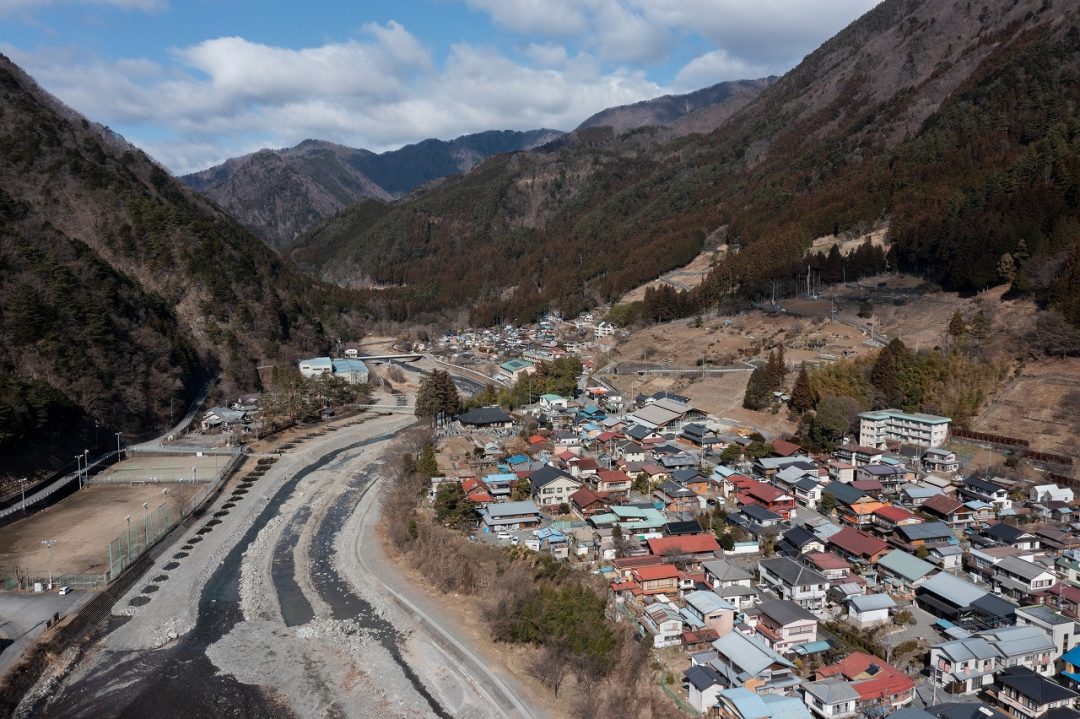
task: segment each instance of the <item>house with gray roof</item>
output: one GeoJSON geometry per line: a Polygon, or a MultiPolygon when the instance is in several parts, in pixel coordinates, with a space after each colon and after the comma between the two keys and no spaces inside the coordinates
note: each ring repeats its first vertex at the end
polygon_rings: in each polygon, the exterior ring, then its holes
{"type": "Polygon", "coordinates": [[[861,629],[879,626],[890,622],[890,613],[898,604],[887,594],[866,594],[853,596],[847,600],[848,608],[848,620],[861,629]]]}
{"type": "Polygon", "coordinates": [[[530,501],[498,503],[489,504],[479,510],[480,517],[486,527],[494,529],[517,529],[528,526],[534,526],[539,524],[541,520],[540,511],[534,502],[530,501]]]}
{"type": "Polygon", "coordinates": [[[1065,719],[1075,716],[1075,705],[1080,694],[1064,687],[1046,677],[1020,666],[1006,668],[996,676],[998,691],[989,695],[991,702],[1009,714],[1020,719],[1040,719],[1061,716],[1065,719]]]}
{"type": "Polygon", "coordinates": [[[838,677],[831,677],[817,681],[802,684],[804,702],[814,715],[820,719],[850,719],[856,716],[856,708],[861,695],[853,688],[850,682],[838,677]]]}
{"type": "Polygon", "coordinates": [[[724,678],[718,671],[708,664],[693,664],[684,674],[684,679],[688,692],[688,703],[701,714],[705,714],[716,704],[718,695],[725,687],[724,678]]]}
{"type": "Polygon", "coordinates": [[[542,507],[556,507],[561,504],[569,502],[569,497],[582,487],[582,483],[565,471],[549,465],[545,466],[533,472],[529,477],[533,498],[542,507]]]}
{"type": "Polygon", "coordinates": [[[759,694],[784,693],[801,683],[793,664],[757,638],[752,638],[739,631],[733,631],[711,643],[718,656],[708,664],[719,672],[728,687],[744,687],[749,685],[759,694]]]}
{"type": "Polygon", "coordinates": [[[789,600],[810,611],[822,611],[829,586],[829,580],[823,575],[788,557],[771,558],[758,561],[760,581],[773,589],[780,598],[789,600]]]}
{"type": "Polygon", "coordinates": [[[927,561],[902,550],[896,549],[883,556],[876,565],[879,575],[884,577],[887,583],[905,595],[914,596],[914,590],[926,582],[932,573],[937,571],[937,567],[927,561]]]}
{"type": "Polygon", "coordinates": [[[796,646],[817,641],[817,628],[818,620],[816,616],[799,605],[787,600],[770,600],[761,603],[755,609],[757,616],[756,630],[770,647],[781,654],[790,654],[796,646]]]}
{"type": "Polygon", "coordinates": [[[971,636],[932,645],[930,652],[930,666],[937,668],[931,679],[940,685],[963,689],[960,693],[975,693],[992,683],[994,674],[1012,666],[1024,666],[1044,676],[1051,676],[1056,672],[1055,661],[1060,654],[1050,636],[1039,627],[1029,625],[998,628],[979,632],[971,636]]]}
{"type": "Polygon", "coordinates": [[[734,624],[735,607],[729,602],[711,590],[698,590],[686,594],[683,598],[686,605],[682,612],[685,622],[695,629],[708,628],[714,630],[718,636],[722,636],[731,631],[734,624]]]}

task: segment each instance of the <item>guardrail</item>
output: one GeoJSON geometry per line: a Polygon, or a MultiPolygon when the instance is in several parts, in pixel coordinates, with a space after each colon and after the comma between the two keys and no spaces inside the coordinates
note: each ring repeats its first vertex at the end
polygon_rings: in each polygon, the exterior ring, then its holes
{"type": "MultiPolygon", "coordinates": [[[[87,476],[90,471],[100,468],[104,464],[112,464],[116,461],[117,451],[113,450],[89,462],[86,469],[63,476],[44,488],[19,501],[11,506],[0,510],[0,520],[27,508],[35,505],[76,481],[82,476],[87,476]],[[111,458],[112,462],[106,462],[111,458]]],[[[126,450],[121,450],[122,455],[126,450]]]]}

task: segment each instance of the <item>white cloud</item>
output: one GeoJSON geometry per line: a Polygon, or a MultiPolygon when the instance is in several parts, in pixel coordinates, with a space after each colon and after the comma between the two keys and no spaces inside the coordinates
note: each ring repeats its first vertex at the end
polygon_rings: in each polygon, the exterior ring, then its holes
{"type": "Polygon", "coordinates": [[[751,64],[772,65],[774,72],[788,69],[823,42],[859,16],[878,4],[881,0],[833,0],[809,2],[805,0],[631,0],[650,22],[685,32],[700,34],[734,57],[751,64]]]}
{"type": "Polygon", "coordinates": [[[482,11],[488,14],[496,25],[519,33],[536,34],[548,37],[575,35],[584,32],[588,27],[587,13],[583,3],[572,0],[465,0],[467,6],[474,10],[482,11]]]}
{"type": "Polygon", "coordinates": [[[571,56],[559,45],[535,45],[524,53],[530,59],[543,57],[547,62],[522,64],[496,49],[463,43],[454,45],[441,66],[436,65],[423,45],[397,23],[364,27],[365,38],[297,50],[259,44],[237,37],[211,39],[171,52],[175,62],[165,66],[142,59],[102,60],[67,49],[27,52],[6,45],[0,47],[51,92],[77,110],[104,124],[125,129],[131,139],[178,173],[189,172],[260,147],[285,147],[311,137],[374,150],[390,149],[428,137],[446,138],[491,129],[571,128],[600,109],[660,95],[666,90],[637,72],[622,69],[605,70],[595,56],[583,51],[571,56]]]}
{"type": "MultiPolygon", "coordinates": [[[[243,37],[216,37],[172,50],[159,62],[141,58],[105,60],[62,47],[27,52],[0,43],[0,49],[26,68],[44,87],[93,119],[123,130],[177,172],[188,172],[260,146],[284,147],[311,137],[379,151],[430,137],[448,137],[490,129],[571,128],[598,110],[673,92],[689,91],[727,79],[752,78],[785,71],[822,41],[874,4],[875,0],[830,0],[821,4],[795,0],[462,0],[470,9],[489,14],[494,25],[522,35],[513,52],[464,42],[452,46],[445,58],[434,59],[424,43],[397,22],[364,25],[357,37],[299,49],[262,44],[243,37]],[[649,79],[642,68],[669,63],[674,48],[699,47],[709,43],[664,86],[649,79]]],[[[47,2],[95,3],[142,10],[160,9],[164,0],[43,0],[47,2]]],[[[32,7],[32,0],[0,0],[0,13],[32,7]]]]}
{"type": "Polygon", "coordinates": [[[674,84],[683,91],[690,91],[728,80],[746,79],[766,76],[770,73],[764,66],[752,65],[731,56],[724,50],[717,50],[700,55],[693,59],[678,72],[674,84]]]}

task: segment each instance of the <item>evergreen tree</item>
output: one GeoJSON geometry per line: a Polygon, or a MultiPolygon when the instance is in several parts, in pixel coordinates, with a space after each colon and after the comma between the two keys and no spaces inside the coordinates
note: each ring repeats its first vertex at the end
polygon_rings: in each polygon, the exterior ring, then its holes
{"type": "Polygon", "coordinates": [[[986,316],[984,312],[980,310],[973,318],[971,322],[970,331],[971,335],[977,340],[981,342],[987,339],[990,335],[992,327],[990,319],[986,316]]]}
{"type": "Polygon", "coordinates": [[[432,421],[440,411],[441,407],[437,382],[433,374],[426,374],[421,377],[416,398],[414,414],[421,419],[432,421]]]}
{"type": "Polygon", "coordinates": [[[463,526],[475,517],[474,509],[460,483],[456,482],[445,482],[439,485],[433,505],[436,520],[446,526],[455,528],[463,526]]]}
{"type": "Polygon", "coordinates": [[[769,376],[767,368],[757,367],[752,372],[744,395],[743,406],[748,409],[757,410],[764,409],[770,403],[771,395],[769,376]]]}
{"type": "Polygon", "coordinates": [[[778,355],[776,350],[771,350],[768,356],[766,369],[768,385],[770,391],[775,391],[781,386],[783,375],[782,369],[778,355]]]}
{"type": "Polygon", "coordinates": [[[954,313],[950,320],[948,327],[948,334],[954,341],[958,341],[963,337],[966,332],[966,324],[962,313],[958,308],[954,313]]]}
{"type": "Polygon", "coordinates": [[[877,406],[881,408],[891,406],[902,406],[905,402],[905,398],[901,390],[899,378],[900,373],[910,357],[910,353],[902,342],[898,339],[894,339],[880,351],[871,371],[870,380],[877,393],[877,406]]]}
{"type": "Polygon", "coordinates": [[[415,462],[415,470],[424,476],[430,478],[436,476],[439,472],[433,443],[427,442],[422,448],[415,462]]]}
{"type": "Polygon", "coordinates": [[[800,414],[812,409],[814,402],[814,397],[807,368],[805,362],[801,366],[793,386],[790,403],[789,404],[792,410],[800,414]]]}

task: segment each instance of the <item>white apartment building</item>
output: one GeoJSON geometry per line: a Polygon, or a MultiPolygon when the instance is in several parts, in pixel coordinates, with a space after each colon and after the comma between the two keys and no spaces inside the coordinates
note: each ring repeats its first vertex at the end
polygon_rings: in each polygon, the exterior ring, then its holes
{"type": "Polygon", "coordinates": [[[949,433],[951,418],[919,413],[906,412],[896,409],[883,410],[860,413],[860,427],[859,444],[867,447],[882,448],[890,441],[908,445],[926,447],[939,447],[945,444],[949,433]]]}

